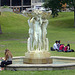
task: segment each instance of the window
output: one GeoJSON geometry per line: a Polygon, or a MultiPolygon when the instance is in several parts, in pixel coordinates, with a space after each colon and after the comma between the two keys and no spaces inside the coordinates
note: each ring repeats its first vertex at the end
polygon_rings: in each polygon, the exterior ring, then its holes
{"type": "Polygon", "coordinates": [[[21,0],[12,0],[12,6],[21,6],[21,0]]]}
{"type": "Polygon", "coordinates": [[[10,0],[1,0],[1,6],[5,6],[3,5],[7,6],[10,6],[10,0]]]}
{"type": "Polygon", "coordinates": [[[23,0],[23,5],[31,5],[31,0],[23,0]]]}

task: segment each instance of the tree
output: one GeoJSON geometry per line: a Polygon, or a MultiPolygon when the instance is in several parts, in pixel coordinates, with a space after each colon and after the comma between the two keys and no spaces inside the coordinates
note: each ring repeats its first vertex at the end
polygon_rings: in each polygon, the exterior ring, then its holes
{"type": "MultiPolygon", "coordinates": [[[[0,34],[2,34],[1,25],[0,26],[0,34]]],[[[0,14],[1,16],[1,11],[0,14]]]]}
{"type": "Polygon", "coordinates": [[[58,16],[58,12],[60,12],[62,8],[62,5],[66,3],[67,3],[68,6],[69,4],[69,8],[72,7],[74,7],[74,28],[75,26],[75,0],[46,0],[45,4],[44,2],[44,7],[47,8],[51,8],[53,17],[54,17],[58,16]]]}
{"type": "MultiPolygon", "coordinates": [[[[0,26],[0,34],[2,34],[1,25],[0,26]]],[[[0,1],[0,7],[1,5],[1,0],[0,1]]],[[[0,10],[0,14],[1,16],[1,12],[0,10]]]]}
{"type": "Polygon", "coordinates": [[[0,26],[0,34],[2,34],[1,25],[0,26]]]}
{"type": "MultiPolygon", "coordinates": [[[[2,34],[1,25],[0,26],[0,34],[2,34]]],[[[1,16],[1,11],[0,14],[1,16]]]]}
{"type": "Polygon", "coordinates": [[[53,18],[54,17],[58,15],[58,9],[60,12],[60,10],[62,6],[61,1],[63,0],[46,0],[45,4],[44,2],[44,7],[46,8],[50,8],[52,11],[53,18]]]}

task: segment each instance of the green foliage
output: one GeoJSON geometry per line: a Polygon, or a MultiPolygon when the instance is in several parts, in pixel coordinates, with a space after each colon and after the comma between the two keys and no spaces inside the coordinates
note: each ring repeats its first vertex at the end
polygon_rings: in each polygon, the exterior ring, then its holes
{"type": "Polygon", "coordinates": [[[5,8],[9,8],[9,7],[5,5],[1,7],[2,9],[5,8]]]}
{"type": "Polygon", "coordinates": [[[45,9],[46,8],[50,8],[52,11],[53,18],[54,17],[58,16],[58,12],[60,12],[62,8],[62,5],[66,3],[70,6],[74,6],[75,5],[73,1],[74,0],[47,0],[44,4],[45,9]]]}

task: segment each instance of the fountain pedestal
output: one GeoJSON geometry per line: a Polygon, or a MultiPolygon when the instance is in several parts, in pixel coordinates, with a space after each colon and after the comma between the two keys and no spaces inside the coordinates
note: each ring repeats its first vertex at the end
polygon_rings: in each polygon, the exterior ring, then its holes
{"type": "Polygon", "coordinates": [[[26,64],[47,64],[48,62],[48,64],[51,63],[52,63],[52,59],[50,57],[50,53],[47,51],[41,51],[35,50],[37,51],[33,51],[27,52],[25,54],[25,58],[23,59],[23,63],[26,64]]]}

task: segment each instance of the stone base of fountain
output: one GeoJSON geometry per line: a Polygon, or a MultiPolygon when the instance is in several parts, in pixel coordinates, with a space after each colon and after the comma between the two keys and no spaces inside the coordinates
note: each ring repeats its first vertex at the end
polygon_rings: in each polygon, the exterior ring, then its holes
{"type": "Polygon", "coordinates": [[[25,54],[25,58],[23,59],[23,63],[26,64],[48,64],[46,63],[51,64],[52,63],[52,59],[50,57],[50,53],[47,51],[41,51],[35,50],[37,51],[33,51],[27,52],[25,54]]]}

